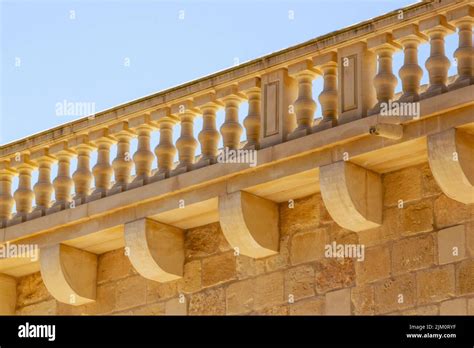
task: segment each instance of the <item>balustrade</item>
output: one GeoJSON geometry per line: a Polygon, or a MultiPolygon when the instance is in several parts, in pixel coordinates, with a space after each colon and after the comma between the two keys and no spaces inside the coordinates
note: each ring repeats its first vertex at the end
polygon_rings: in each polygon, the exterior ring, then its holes
{"type": "Polygon", "coordinates": [[[4,154],[0,160],[0,228],[69,208],[71,203],[81,204],[216,163],[220,136],[224,147],[234,150],[239,149],[243,141],[245,149],[259,149],[310,134],[316,137],[320,131],[380,112],[380,105],[396,99],[395,90],[398,80],[393,68],[393,56],[399,50],[403,50],[403,64],[398,72],[402,91],[397,101],[414,102],[474,84],[473,7],[466,3],[452,4],[434,14],[402,23],[395,20],[389,25],[370,32],[359,40],[338,41],[337,48],[329,40],[322,43],[320,48],[297,55],[278,56],[277,63],[254,61],[262,67],[256,71],[250,69],[232,79],[230,73],[225,73],[206,82],[163,98],[140,109],[134,108],[130,113],[106,120],[58,137],[52,137],[43,145],[39,142],[31,142],[32,148],[2,146],[4,154]],[[452,58],[446,55],[445,36],[456,32],[459,43],[452,58]],[[457,66],[457,76],[452,84],[448,84],[448,70],[454,59],[457,66]],[[421,62],[419,56],[420,45],[430,45],[430,54],[426,62],[421,62]],[[248,102],[248,111],[243,121],[239,122],[239,107],[242,102],[248,102]],[[421,94],[420,82],[424,72],[430,79],[425,92],[421,94]],[[222,124],[217,123],[217,112],[220,108],[226,113],[222,124]],[[196,140],[195,121],[202,117],[202,126],[196,140]],[[322,79],[322,90],[314,90],[313,82],[318,78],[322,79]],[[135,153],[131,153],[131,142],[136,136],[138,143],[135,153]],[[315,124],[315,116],[319,106],[323,118],[315,124]],[[114,143],[118,148],[111,163],[111,148],[114,143]],[[159,135],[159,142],[152,151],[154,134],[159,135]],[[94,152],[98,152],[96,162],[91,164],[94,152]],[[18,175],[18,184],[13,188],[14,177],[18,175]],[[78,160],[71,176],[73,160],[78,160]],[[180,125],[180,134],[174,131],[180,125]],[[57,173],[53,170],[57,164],[57,173]]]}

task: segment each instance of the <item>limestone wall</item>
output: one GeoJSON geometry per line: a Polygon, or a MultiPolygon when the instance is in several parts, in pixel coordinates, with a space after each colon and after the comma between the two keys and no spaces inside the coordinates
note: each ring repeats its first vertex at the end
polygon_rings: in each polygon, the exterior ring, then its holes
{"type": "Polygon", "coordinates": [[[97,299],[95,303],[75,307],[57,302],[48,294],[38,273],[21,278],[18,282],[17,315],[64,314],[86,314],[153,315],[176,314],[200,315],[249,314],[277,315],[326,314],[442,314],[474,314],[474,207],[451,200],[442,193],[433,179],[427,164],[423,164],[383,175],[384,197],[384,219],[382,227],[358,233],[347,231],[337,226],[326,211],[319,194],[296,200],[292,209],[287,202],[280,204],[280,254],[256,261],[241,255],[236,256],[226,241],[217,223],[186,231],[185,247],[186,255],[184,278],[169,283],[161,284],[144,279],[135,272],[122,249],[103,254],[99,257],[97,299]],[[365,260],[325,258],[324,246],[334,241],[339,244],[363,244],[365,248],[365,260]]]}

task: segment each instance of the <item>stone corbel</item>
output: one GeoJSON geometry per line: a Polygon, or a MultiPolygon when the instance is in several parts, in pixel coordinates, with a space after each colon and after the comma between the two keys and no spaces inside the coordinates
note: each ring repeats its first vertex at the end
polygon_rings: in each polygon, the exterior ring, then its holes
{"type": "Polygon", "coordinates": [[[443,192],[450,198],[465,204],[474,204],[474,135],[452,128],[451,129],[435,134],[428,136],[427,141],[429,164],[434,177],[443,192]]]}
{"type": "Polygon", "coordinates": [[[336,223],[342,227],[354,231],[362,231],[380,226],[382,222],[382,185],[380,175],[350,162],[342,161],[320,167],[320,185],[322,198],[329,213],[336,223]]]}
{"type": "Polygon", "coordinates": [[[145,278],[159,282],[169,282],[183,277],[184,259],[184,233],[181,229],[149,219],[145,218],[125,224],[125,236],[126,252],[133,266],[138,273],[145,278]]]}
{"type": "Polygon", "coordinates": [[[45,285],[48,290],[53,297],[60,302],[72,305],[77,306],[95,301],[96,297],[97,271],[97,255],[92,253],[69,246],[61,244],[56,244],[41,249],[40,254],[40,269],[42,278],[45,285]]]}
{"type": "Polygon", "coordinates": [[[230,245],[237,250],[240,254],[254,258],[261,258],[277,254],[279,249],[279,214],[278,205],[274,202],[268,200],[243,191],[239,191],[219,197],[219,218],[222,231],[230,245]]]}
{"type": "Polygon", "coordinates": [[[16,302],[16,280],[12,277],[4,274],[0,274],[0,315],[11,315],[15,314],[16,302]]]}

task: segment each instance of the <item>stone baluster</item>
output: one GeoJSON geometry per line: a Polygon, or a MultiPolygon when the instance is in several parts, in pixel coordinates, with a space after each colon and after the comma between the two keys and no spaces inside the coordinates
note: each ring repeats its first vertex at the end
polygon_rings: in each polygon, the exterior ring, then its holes
{"type": "Polygon", "coordinates": [[[439,15],[420,22],[419,27],[421,32],[422,32],[429,36],[430,44],[430,56],[426,61],[425,66],[429,74],[429,88],[422,94],[421,98],[427,98],[447,91],[448,70],[451,64],[448,58],[445,54],[445,42],[444,37],[449,33],[455,32],[453,27],[447,23],[445,17],[439,15]]]}
{"type": "Polygon", "coordinates": [[[33,211],[34,217],[39,217],[46,214],[46,210],[50,208],[52,200],[52,196],[54,189],[51,179],[52,164],[56,161],[53,157],[49,155],[49,150],[45,148],[40,150],[39,150],[32,153],[30,158],[32,161],[38,168],[38,180],[32,189],[34,190],[36,207],[33,211]]]}
{"type": "Polygon", "coordinates": [[[322,73],[314,67],[311,61],[305,59],[305,61],[294,64],[288,67],[288,71],[289,75],[297,80],[298,86],[298,97],[294,103],[294,112],[296,115],[297,128],[288,136],[288,139],[294,139],[311,133],[314,120],[314,115],[317,106],[312,94],[312,86],[313,80],[322,73]]]}
{"type": "Polygon", "coordinates": [[[27,154],[23,154],[20,156],[16,156],[12,161],[12,166],[16,168],[18,172],[19,176],[19,180],[17,189],[14,193],[14,198],[16,205],[16,213],[14,217],[15,222],[21,222],[26,221],[27,215],[31,212],[32,208],[32,204],[34,197],[34,193],[32,189],[32,173],[35,168],[34,163],[30,161],[30,156],[27,154]]]}
{"type": "Polygon", "coordinates": [[[197,164],[197,167],[205,166],[207,165],[216,163],[218,152],[218,146],[220,135],[216,128],[216,111],[223,105],[218,101],[216,99],[214,93],[209,93],[195,98],[195,106],[199,109],[202,114],[203,120],[203,127],[198,137],[201,147],[201,158],[197,164]]]}
{"type": "Polygon", "coordinates": [[[176,153],[176,148],[173,142],[173,126],[178,123],[179,119],[175,116],[172,115],[169,107],[166,107],[151,113],[151,120],[159,126],[160,139],[158,144],[155,149],[158,165],[158,169],[153,180],[161,179],[169,176],[173,168],[173,164],[176,153]]]}
{"type": "Polygon", "coordinates": [[[176,147],[178,151],[179,163],[175,170],[178,173],[189,171],[193,168],[196,150],[198,143],[194,136],[194,120],[198,112],[193,106],[191,101],[184,101],[184,102],[177,104],[171,106],[171,114],[175,117],[179,118],[181,126],[181,133],[176,143],[176,147]]]}
{"type": "Polygon", "coordinates": [[[337,53],[333,52],[329,52],[329,53],[313,58],[313,65],[323,73],[323,91],[320,93],[318,98],[321,105],[323,119],[313,130],[314,131],[325,129],[337,125],[338,108],[337,73],[338,68],[337,61],[337,53]]]}
{"type": "Polygon", "coordinates": [[[97,162],[92,171],[94,177],[95,189],[87,200],[90,201],[104,197],[110,188],[113,169],[110,163],[110,148],[114,141],[112,137],[111,138],[107,129],[101,129],[91,133],[89,136],[91,141],[98,149],[97,162]]]}
{"type": "Polygon", "coordinates": [[[138,139],[138,145],[137,150],[133,156],[135,167],[136,176],[133,182],[137,185],[142,185],[146,184],[151,176],[153,162],[155,157],[151,149],[151,133],[155,128],[150,121],[150,115],[146,114],[129,119],[129,127],[137,133],[138,139]]]}
{"type": "Polygon", "coordinates": [[[15,201],[12,195],[12,189],[13,177],[15,176],[16,172],[11,165],[10,161],[2,160],[0,163],[0,227],[5,227],[7,222],[11,217],[13,208],[15,201]]]}
{"type": "Polygon", "coordinates": [[[458,32],[459,42],[458,47],[454,53],[457,64],[457,68],[458,76],[455,82],[449,86],[451,90],[466,86],[474,83],[474,51],[472,33],[472,29],[474,21],[474,7],[470,6],[465,6],[447,13],[447,16],[449,21],[456,26],[458,32]]]}
{"type": "Polygon", "coordinates": [[[84,135],[81,135],[69,141],[68,146],[77,152],[77,166],[75,171],[72,176],[74,184],[75,190],[74,200],[76,205],[85,203],[90,194],[93,177],[90,167],[90,161],[91,153],[95,148],[89,140],[88,136],[84,135]]]}
{"type": "Polygon", "coordinates": [[[373,51],[378,56],[378,71],[373,81],[376,92],[378,102],[369,112],[369,114],[375,114],[380,112],[383,104],[388,105],[389,102],[393,100],[397,83],[398,82],[396,77],[393,73],[393,55],[396,50],[401,48],[398,44],[393,41],[391,35],[387,33],[371,38],[367,41],[368,49],[373,51]]]}
{"type": "Polygon", "coordinates": [[[75,153],[72,149],[69,148],[68,143],[63,142],[50,146],[49,154],[57,160],[58,164],[57,175],[53,181],[53,185],[55,194],[55,201],[52,207],[46,212],[49,214],[69,207],[71,200],[71,193],[73,185],[73,181],[70,174],[71,160],[75,153]]]}
{"type": "Polygon", "coordinates": [[[239,83],[239,91],[245,94],[248,100],[248,113],[244,120],[244,125],[246,132],[246,142],[245,149],[259,149],[260,145],[261,112],[261,82],[260,78],[256,77],[239,83]]]}
{"type": "Polygon", "coordinates": [[[216,98],[224,104],[225,112],[225,119],[220,129],[223,139],[224,149],[235,150],[240,148],[240,139],[244,128],[239,124],[239,104],[245,99],[243,94],[238,91],[237,85],[233,85],[217,91],[216,98]]]}
{"type": "Polygon", "coordinates": [[[413,24],[408,25],[408,26],[394,30],[393,35],[393,40],[402,46],[404,51],[404,63],[399,71],[399,75],[402,82],[402,89],[403,93],[398,102],[415,102],[419,100],[419,96],[420,82],[423,74],[423,70],[418,63],[418,48],[419,44],[427,40],[427,37],[419,32],[417,25],[413,24]]]}
{"type": "Polygon", "coordinates": [[[128,122],[120,122],[109,127],[109,135],[117,141],[117,151],[115,159],[112,161],[112,165],[114,173],[114,184],[110,190],[110,194],[122,192],[127,189],[127,185],[131,182],[132,169],[134,165],[132,156],[130,152],[131,140],[134,136],[134,132],[129,127],[128,122]]]}

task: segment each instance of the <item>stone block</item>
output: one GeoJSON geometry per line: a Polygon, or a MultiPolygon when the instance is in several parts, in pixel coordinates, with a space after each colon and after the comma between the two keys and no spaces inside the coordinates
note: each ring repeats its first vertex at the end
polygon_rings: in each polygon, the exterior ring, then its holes
{"type": "Polygon", "coordinates": [[[255,283],[254,279],[248,279],[246,280],[240,281],[232,284],[227,287],[226,292],[226,314],[231,315],[242,314],[251,312],[253,310],[254,304],[255,283]]]}
{"type": "Polygon", "coordinates": [[[194,294],[191,297],[189,304],[189,315],[224,315],[226,310],[226,303],[225,290],[222,288],[218,288],[216,289],[212,289],[194,294]]]}
{"type": "Polygon", "coordinates": [[[315,292],[314,289],[315,281],[314,270],[311,265],[304,265],[306,266],[301,266],[287,270],[285,274],[285,298],[288,299],[291,297],[294,301],[297,301],[304,298],[314,296],[315,292]]]}
{"type": "Polygon", "coordinates": [[[291,263],[294,265],[307,262],[314,261],[320,259],[324,256],[324,248],[326,244],[327,238],[327,232],[325,228],[321,228],[313,231],[303,232],[294,235],[291,242],[290,255],[291,263]]]}
{"type": "Polygon", "coordinates": [[[359,262],[346,258],[326,258],[315,263],[315,283],[317,292],[322,294],[326,292],[340,288],[353,286],[356,278],[355,268],[354,264],[359,262]]]}
{"type": "Polygon", "coordinates": [[[442,302],[440,305],[440,315],[467,315],[467,300],[464,298],[460,298],[458,299],[454,299],[442,302]]]}
{"type": "Polygon", "coordinates": [[[393,244],[392,253],[392,271],[394,275],[425,268],[432,266],[435,262],[435,248],[433,236],[432,234],[428,235],[424,235],[417,237],[413,237],[401,240],[393,244]]]}
{"type": "Polygon", "coordinates": [[[236,262],[234,252],[230,251],[225,253],[203,259],[202,262],[202,285],[206,287],[228,281],[236,278],[236,262]]]}
{"type": "Polygon", "coordinates": [[[356,272],[356,280],[357,284],[362,284],[371,282],[390,277],[391,269],[390,249],[386,246],[380,246],[371,248],[365,250],[365,260],[362,262],[356,262],[355,266],[356,272]]]}
{"type": "Polygon", "coordinates": [[[440,265],[460,261],[466,257],[466,242],[465,238],[466,234],[464,225],[460,225],[441,230],[437,232],[438,242],[438,260],[440,265]]]}
{"type": "Polygon", "coordinates": [[[323,315],[325,312],[325,297],[316,297],[312,298],[306,300],[300,301],[294,303],[289,306],[289,315],[323,315]]]}
{"type": "Polygon", "coordinates": [[[455,284],[454,265],[449,265],[427,270],[417,273],[417,292],[418,304],[425,304],[440,301],[454,295],[455,291],[455,284]]]}
{"type": "Polygon", "coordinates": [[[374,287],[375,308],[376,314],[382,314],[412,307],[415,303],[416,299],[416,286],[414,274],[408,274],[396,278],[384,280],[377,283],[374,287]]]}
{"type": "Polygon", "coordinates": [[[326,315],[351,315],[351,294],[350,289],[342,289],[335,291],[326,293],[326,315]]]}

